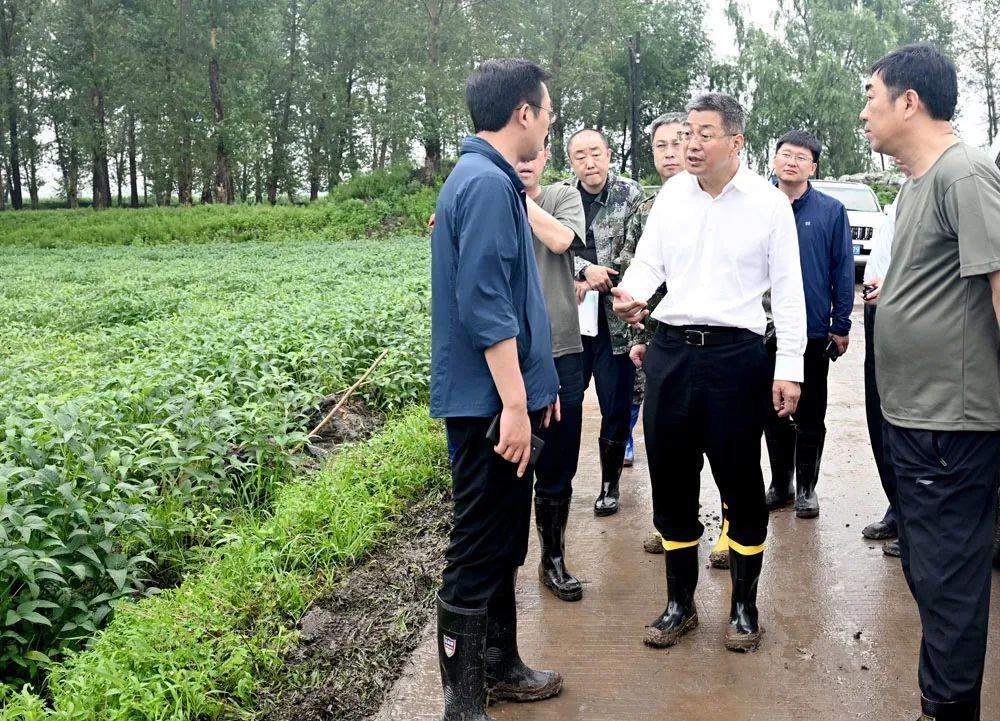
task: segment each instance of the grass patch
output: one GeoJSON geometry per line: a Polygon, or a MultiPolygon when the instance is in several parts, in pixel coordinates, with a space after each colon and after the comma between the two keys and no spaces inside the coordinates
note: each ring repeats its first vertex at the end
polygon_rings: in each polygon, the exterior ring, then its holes
{"type": "Polygon", "coordinates": [[[294,625],[312,600],[321,595],[340,571],[358,560],[388,530],[404,505],[448,484],[446,445],[440,424],[428,418],[426,407],[417,406],[392,418],[381,433],[366,442],[344,450],[325,471],[281,488],[271,518],[241,523],[201,571],[188,577],[179,587],[136,603],[120,603],[112,622],[87,649],[50,668],[47,703],[30,690],[0,686],[0,721],[112,721],[252,718],[258,715],[257,692],[275,681],[282,668],[282,655],[295,641],[294,625]]]}

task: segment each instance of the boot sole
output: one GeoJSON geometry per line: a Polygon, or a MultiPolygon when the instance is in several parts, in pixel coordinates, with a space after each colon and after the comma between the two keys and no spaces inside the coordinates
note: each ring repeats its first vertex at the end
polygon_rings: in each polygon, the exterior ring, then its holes
{"type": "Polygon", "coordinates": [[[786,500],[778,503],[771,503],[767,504],[767,508],[769,512],[773,512],[781,510],[786,508],[790,506],[794,503],[794,498],[790,498],[786,500]]]}
{"type": "Polygon", "coordinates": [[[697,613],[695,613],[678,627],[666,632],[660,631],[652,627],[648,627],[643,642],[645,645],[656,648],[668,648],[678,643],[684,635],[698,627],[699,622],[697,613]]]}
{"type": "Polygon", "coordinates": [[[581,601],[582,597],[582,588],[577,589],[574,591],[563,591],[554,585],[549,583],[545,577],[541,574],[539,574],[541,583],[545,588],[549,589],[552,594],[562,601],[571,602],[581,601]]]}
{"type": "Polygon", "coordinates": [[[541,687],[532,689],[524,689],[519,687],[499,685],[487,686],[488,705],[496,701],[506,701],[518,703],[527,703],[549,699],[560,694],[562,687],[562,676],[556,673],[554,679],[549,683],[541,687]]]}
{"type": "Polygon", "coordinates": [[[616,514],[620,510],[620,506],[616,506],[615,508],[611,509],[602,509],[594,508],[594,515],[598,517],[605,517],[610,516],[616,514]]]}
{"type": "Polygon", "coordinates": [[[761,627],[756,633],[743,635],[744,634],[737,635],[727,632],[725,643],[727,649],[734,652],[744,653],[755,652],[759,647],[764,629],[761,627]]]}
{"type": "Polygon", "coordinates": [[[710,567],[718,569],[729,569],[729,556],[728,551],[712,552],[709,557],[710,567]]]}
{"type": "Polygon", "coordinates": [[[811,519],[819,517],[819,509],[813,510],[809,510],[796,510],[794,515],[798,518],[807,519],[811,519]]]}

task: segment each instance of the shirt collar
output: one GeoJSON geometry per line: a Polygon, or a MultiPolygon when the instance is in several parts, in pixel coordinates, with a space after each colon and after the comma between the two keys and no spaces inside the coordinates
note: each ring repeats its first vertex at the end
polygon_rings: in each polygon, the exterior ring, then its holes
{"type": "Polygon", "coordinates": [[[487,141],[477,136],[468,136],[463,140],[460,151],[461,155],[472,153],[481,155],[487,158],[509,177],[518,193],[523,195],[525,191],[523,183],[515,170],[502,154],[487,141]]]}
{"type": "MultiPolygon", "coordinates": [[[[719,197],[726,194],[731,187],[748,194],[753,192],[755,183],[757,176],[746,166],[741,162],[737,172],[725,187],[719,197]]],[[[697,177],[685,171],[683,171],[691,188],[700,192],[704,192],[701,187],[697,177]]]]}
{"type": "MultiPolygon", "coordinates": [[[[617,179],[617,177],[613,170],[609,170],[608,176],[605,185],[601,192],[597,197],[594,202],[602,206],[606,205],[610,189],[617,179]]],[[[582,187],[580,179],[574,176],[574,185],[579,191],[582,187]]]]}

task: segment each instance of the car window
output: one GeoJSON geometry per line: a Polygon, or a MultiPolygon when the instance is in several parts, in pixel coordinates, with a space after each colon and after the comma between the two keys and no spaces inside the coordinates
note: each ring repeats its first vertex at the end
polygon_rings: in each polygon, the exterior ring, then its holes
{"type": "Polygon", "coordinates": [[[877,198],[873,192],[866,187],[831,185],[817,185],[816,189],[829,195],[840,201],[849,211],[880,212],[877,198]]]}

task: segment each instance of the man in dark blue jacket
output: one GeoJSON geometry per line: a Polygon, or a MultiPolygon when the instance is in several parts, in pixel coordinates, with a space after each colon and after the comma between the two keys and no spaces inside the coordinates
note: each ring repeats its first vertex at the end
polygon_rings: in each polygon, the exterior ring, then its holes
{"type": "Polygon", "coordinates": [[[812,188],[809,179],[816,172],[821,150],[820,142],[807,131],[792,131],[778,139],[774,166],[779,188],[789,197],[796,220],[807,316],[807,346],[804,356],[804,379],[800,401],[792,423],[773,414],[764,429],[773,477],[766,497],[768,508],[773,511],[794,502],[796,517],[813,519],[820,514],[816,488],[826,431],[827,381],[830,360],[847,351],[854,295],[854,265],[848,216],[842,203],[812,188]]]}
{"type": "Polygon", "coordinates": [[[438,602],[438,650],[445,701],[444,721],[488,721],[485,693],[501,699],[532,702],[558,694],[563,680],[558,673],[533,671],[520,660],[516,640],[515,576],[526,557],[532,493],[530,460],[533,430],[558,419],[558,378],[553,360],[549,320],[539,278],[526,210],[525,189],[513,166],[536,158],[553,116],[543,70],[524,60],[492,60],[482,63],[467,80],[466,97],[476,135],[463,141],[460,159],[441,190],[437,203],[432,241],[432,338],[431,415],[445,420],[452,456],[454,520],[438,602]],[[488,437],[495,418],[498,434],[488,437]]]}

